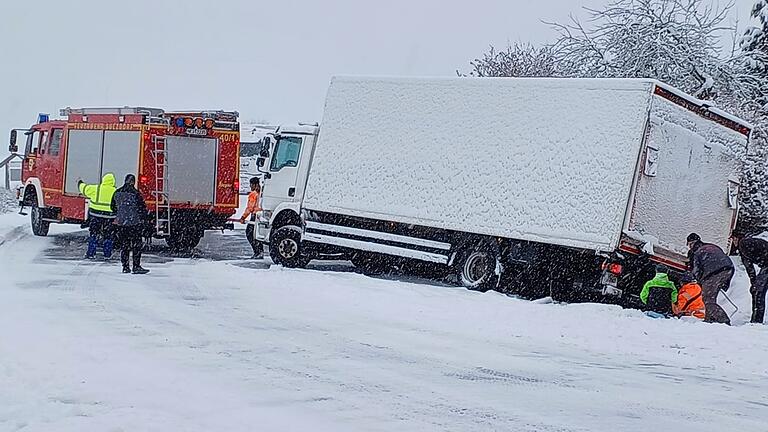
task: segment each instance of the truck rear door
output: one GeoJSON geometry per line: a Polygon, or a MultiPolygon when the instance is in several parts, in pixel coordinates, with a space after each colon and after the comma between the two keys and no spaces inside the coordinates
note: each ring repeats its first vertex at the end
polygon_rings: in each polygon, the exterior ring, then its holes
{"type": "Polygon", "coordinates": [[[635,195],[628,226],[629,235],[636,234],[654,242],[657,254],[665,254],[682,258],[687,251],[686,236],[693,231],[701,234],[705,239],[727,249],[731,227],[737,212],[736,194],[741,170],[738,153],[746,150],[747,137],[714,121],[659,96],[655,96],[651,112],[650,123],[646,144],[640,163],[635,195]]]}

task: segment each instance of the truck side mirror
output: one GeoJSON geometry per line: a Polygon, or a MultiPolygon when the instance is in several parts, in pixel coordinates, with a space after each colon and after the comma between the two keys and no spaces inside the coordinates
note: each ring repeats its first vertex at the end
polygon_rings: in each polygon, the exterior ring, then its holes
{"type": "Polygon", "coordinates": [[[17,139],[17,131],[15,130],[11,130],[10,133],[10,137],[9,152],[14,153],[18,152],[17,139]]]}
{"type": "Polygon", "coordinates": [[[266,136],[262,139],[262,143],[259,155],[261,158],[265,158],[269,157],[269,151],[271,147],[272,143],[272,139],[268,136],[266,136]]]}
{"type": "Polygon", "coordinates": [[[256,161],[257,167],[261,168],[262,167],[264,166],[266,161],[265,157],[258,157],[256,161]]]}

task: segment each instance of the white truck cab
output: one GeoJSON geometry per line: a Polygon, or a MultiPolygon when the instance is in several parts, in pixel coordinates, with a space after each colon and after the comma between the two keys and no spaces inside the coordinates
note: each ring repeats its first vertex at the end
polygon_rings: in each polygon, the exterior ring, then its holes
{"type": "Polygon", "coordinates": [[[269,243],[272,230],[282,226],[300,224],[300,209],[320,127],[316,124],[299,124],[295,126],[281,126],[263,139],[261,153],[257,163],[262,174],[263,184],[261,199],[262,212],[256,229],[255,238],[264,243],[269,243]]]}

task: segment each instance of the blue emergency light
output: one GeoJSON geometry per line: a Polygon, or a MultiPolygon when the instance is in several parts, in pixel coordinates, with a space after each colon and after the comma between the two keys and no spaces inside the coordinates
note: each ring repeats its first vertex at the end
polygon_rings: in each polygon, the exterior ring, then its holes
{"type": "Polygon", "coordinates": [[[49,120],[49,114],[43,113],[39,113],[38,116],[38,123],[47,123],[49,120]]]}
{"type": "Polygon", "coordinates": [[[175,121],[176,127],[180,127],[178,128],[184,127],[184,119],[180,117],[177,117],[175,121]]]}

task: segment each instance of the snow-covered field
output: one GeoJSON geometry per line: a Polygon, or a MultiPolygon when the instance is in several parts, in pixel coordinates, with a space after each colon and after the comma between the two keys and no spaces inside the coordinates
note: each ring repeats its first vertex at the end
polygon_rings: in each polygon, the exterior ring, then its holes
{"type": "Polygon", "coordinates": [[[688,321],[649,319],[639,312],[611,306],[539,304],[492,293],[485,294],[415,282],[368,278],[332,264],[313,270],[287,270],[253,262],[206,257],[248,254],[241,232],[208,235],[199,260],[150,253],[145,264],[153,272],[146,276],[122,275],[117,263],[79,261],[85,233],[74,227],[53,226],[51,238],[32,237],[25,217],[0,214],[0,431],[490,431],[761,431],[768,429],[768,327],[744,324],[750,307],[744,275],[740,273],[732,295],[740,308],[732,327],[688,321]],[[226,245],[227,253],[217,253],[217,244],[226,245]]]}

